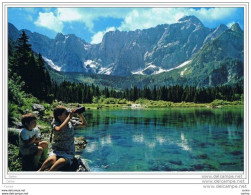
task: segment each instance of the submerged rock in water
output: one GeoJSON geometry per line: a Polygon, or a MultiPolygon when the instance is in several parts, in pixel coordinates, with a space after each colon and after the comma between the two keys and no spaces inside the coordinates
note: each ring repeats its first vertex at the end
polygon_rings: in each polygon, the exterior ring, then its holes
{"type": "Polygon", "coordinates": [[[230,153],[233,155],[236,156],[243,154],[243,152],[239,151],[234,151],[230,153]]]}
{"type": "Polygon", "coordinates": [[[232,165],[236,165],[238,163],[232,162],[224,162],[220,163],[220,165],[225,166],[232,165]]]}
{"type": "Polygon", "coordinates": [[[196,170],[203,170],[205,167],[205,165],[201,164],[196,164],[198,165],[194,165],[193,168],[196,170]]]}
{"type": "Polygon", "coordinates": [[[182,165],[182,161],[178,160],[178,161],[171,160],[169,161],[171,164],[178,165],[182,165]]]}
{"type": "Polygon", "coordinates": [[[208,159],[208,155],[206,154],[202,154],[197,156],[192,157],[192,158],[197,159],[208,159]]]}
{"type": "Polygon", "coordinates": [[[78,152],[84,150],[87,144],[87,142],[85,138],[86,137],[75,137],[74,140],[75,148],[76,152],[78,152]]]}

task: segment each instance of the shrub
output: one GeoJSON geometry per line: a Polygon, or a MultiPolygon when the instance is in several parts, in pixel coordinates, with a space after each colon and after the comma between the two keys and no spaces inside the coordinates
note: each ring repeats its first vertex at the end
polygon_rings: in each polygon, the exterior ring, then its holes
{"type": "Polygon", "coordinates": [[[20,81],[20,77],[19,77],[15,75],[15,77],[13,78],[9,78],[8,83],[8,99],[9,101],[14,103],[18,105],[23,105],[25,97],[25,94],[23,90],[22,92],[22,87],[24,84],[25,83],[20,81]]]}
{"type": "Polygon", "coordinates": [[[141,98],[135,101],[137,102],[134,103],[139,104],[146,104],[150,102],[151,104],[151,100],[148,100],[146,99],[141,98]]]}
{"type": "Polygon", "coordinates": [[[127,102],[127,100],[125,99],[120,99],[118,102],[118,104],[126,104],[127,102]]]}
{"type": "Polygon", "coordinates": [[[8,167],[10,171],[22,171],[22,164],[21,159],[18,154],[19,154],[19,148],[12,144],[8,144],[8,167]]]}
{"type": "Polygon", "coordinates": [[[98,103],[99,100],[98,97],[94,96],[92,102],[93,103],[98,103]]]}
{"type": "Polygon", "coordinates": [[[115,98],[107,98],[103,100],[103,104],[116,104],[117,103],[117,99],[115,98]]]}
{"type": "Polygon", "coordinates": [[[17,119],[20,118],[19,109],[17,105],[10,103],[8,103],[8,124],[9,126],[13,126],[17,119]]]}

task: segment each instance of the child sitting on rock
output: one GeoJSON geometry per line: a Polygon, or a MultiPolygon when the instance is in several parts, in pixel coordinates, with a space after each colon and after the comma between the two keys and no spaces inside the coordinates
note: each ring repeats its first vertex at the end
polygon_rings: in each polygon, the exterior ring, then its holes
{"type": "MultiPolygon", "coordinates": [[[[43,164],[39,171],[43,171],[49,168],[49,171],[57,171],[62,168],[66,165],[71,165],[75,156],[74,132],[74,128],[72,123],[70,121],[74,113],[77,109],[72,109],[69,111],[63,106],[57,106],[54,110],[53,114],[54,116],[54,120],[52,124],[52,130],[54,134],[52,146],[52,152],[51,152],[49,157],[48,158],[43,164]]],[[[82,114],[83,113],[78,113],[79,116],[81,120],[81,123],[77,126],[82,127],[87,124],[87,122],[82,114]]]]}
{"type": "MultiPolygon", "coordinates": [[[[30,169],[28,170],[36,170],[39,168],[38,166],[40,159],[44,160],[47,158],[48,152],[48,143],[45,141],[41,141],[39,137],[39,129],[35,128],[37,124],[36,121],[36,117],[33,113],[29,113],[22,116],[21,121],[24,127],[21,131],[19,137],[19,141],[20,153],[21,153],[23,157],[33,156],[33,166],[28,168],[30,169]]],[[[30,162],[22,162],[25,163],[29,163],[30,165],[30,162]]]]}

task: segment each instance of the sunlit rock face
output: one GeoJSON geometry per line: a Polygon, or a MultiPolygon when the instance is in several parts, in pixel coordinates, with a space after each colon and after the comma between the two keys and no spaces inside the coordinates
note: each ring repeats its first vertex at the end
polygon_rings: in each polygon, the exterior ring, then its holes
{"type": "MultiPolygon", "coordinates": [[[[182,64],[193,59],[196,54],[208,43],[220,36],[224,31],[229,30],[225,25],[221,25],[213,29],[206,28],[199,19],[193,16],[187,16],[180,19],[177,23],[160,25],[150,29],[122,32],[117,30],[108,32],[104,35],[102,42],[98,44],[91,44],[72,34],[64,35],[59,32],[53,40],[43,35],[25,30],[33,50],[37,53],[41,53],[47,63],[55,70],[65,72],[85,72],[89,73],[122,76],[126,76],[134,74],[153,75],[168,71],[180,66],[182,64]]],[[[16,29],[12,24],[9,24],[8,33],[9,38],[15,41],[21,32],[16,29]]],[[[231,30],[237,32],[243,32],[237,24],[232,26],[231,30]]]]}

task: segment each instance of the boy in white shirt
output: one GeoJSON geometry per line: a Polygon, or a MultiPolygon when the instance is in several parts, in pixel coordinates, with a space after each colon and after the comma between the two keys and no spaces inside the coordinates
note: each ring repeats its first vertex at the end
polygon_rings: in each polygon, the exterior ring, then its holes
{"type": "Polygon", "coordinates": [[[21,131],[19,137],[19,145],[21,154],[24,156],[34,155],[34,160],[32,169],[37,171],[38,167],[38,164],[41,158],[41,156],[44,160],[47,158],[48,152],[48,143],[45,141],[41,141],[39,137],[39,129],[35,128],[37,124],[36,122],[36,118],[34,114],[29,113],[22,116],[21,121],[24,127],[21,131]]]}

